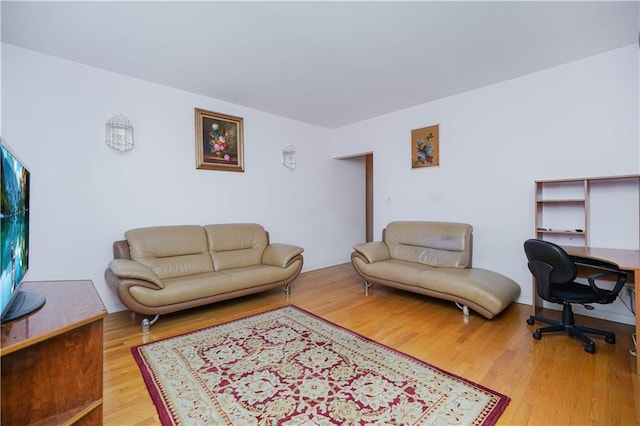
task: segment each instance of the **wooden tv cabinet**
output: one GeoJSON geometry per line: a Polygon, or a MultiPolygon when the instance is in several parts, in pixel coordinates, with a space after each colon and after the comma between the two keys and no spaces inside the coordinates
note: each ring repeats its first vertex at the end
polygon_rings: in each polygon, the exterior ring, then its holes
{"type": "Polygon", "coordinates": [[[45,295],[46,303],[41,309],[27,316],[2,324],[0,349],[1,363],[0,397],[1,401],[0,422],[7,425],[54,424],[102,425],[103,367],[103,320],[107,312],[91,281],[50,281],[46,282],[24,282],[22,290],[39,292],[45,295]]]}

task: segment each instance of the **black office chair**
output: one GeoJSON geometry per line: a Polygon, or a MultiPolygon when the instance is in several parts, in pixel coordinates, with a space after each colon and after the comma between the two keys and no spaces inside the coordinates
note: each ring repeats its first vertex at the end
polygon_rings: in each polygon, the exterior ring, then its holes
{"type": "Polygon", "coordinates": [[[535,279],[537,293],[544,300],[563,305],[562,322],[532,315],[527,320],[527,324],[532,325],[537,321],[550,325],[535,330],[533,337],[540,341],[542,333],[559,331],[563,331],[582,340],[585,345],[585,351],[591,354],[595,354],[595,344],[585,333],[604,336],[607,343],[615,344],[615,334],[611,332],[575,325],[572,304],[580,304],[589,310],[594,308],[588,304],[594,303],[607,304],[614,302],[626,281],[626,274],[613,263],[604,261],[573,256],[569,256],[561,247],[551,242],[534,239],[530,239],[524,242],[524,248],[528,261],[528,266],[535,279]],[[588,285],[575,282],[578,266],[590,268],[594,272],[587,277],[588,285]],[[615,276],[616,281],[613,290],[608,290],[597,286],[596,281],[606,276],[615,276]]]}

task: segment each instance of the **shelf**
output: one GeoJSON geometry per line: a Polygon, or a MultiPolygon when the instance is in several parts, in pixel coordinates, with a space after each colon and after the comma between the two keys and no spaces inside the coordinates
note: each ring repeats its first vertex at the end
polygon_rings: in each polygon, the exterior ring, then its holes
{"type": "Polygon", "coordinates": [[[556,234],[577,235],[585,235],[585,231],[565,230],[561,229],[555,230],[557,229],[538,229],[536,232],[540,234],[556,234]]]}
{"type": "Polygon", "coordinates": [[[640,174],[629,174],[627,175],[614,175],[610,176],[590,177],[571,178],[563,179],[556,179],[536,180],[535,182],[536,184],[540,183],[543,184],[547,183],[551,184],[556,183],[562,184],[569,183],[573,183],[585,181],[610,181],[632,179],[640,179],[640,174]]]}
{"type": "Polygon", "coordinates": [[[562,203],[576,203],[581,204],[586,202],[586,200],[584,199],[539,199],[535,201],[538,203],[545,203],[550,204],[557,203],[561,204],[562,203]]]}
{"type": "MultiPolygon", "coordinates": [[[[629,185],[640,185],[640,174],[622,174],[624,175],[610,176],[582,177],[562,179],[544,179],[535,181],[535,232],[536,238],[542,238],[547,234],[551,240],[562,240],[561,235],[582,236],[584,240],[584,247],[588,247],[592,239],[590,228],[594,215],[592,204],[594,200],[593,192],[595,188],[600,188],[598,193],[602,195],[602,185],[614,192],[619,188],[629,185]],[[584,231],[577,232],[573,229],[580,229],[584,231]],[[537,228],[549,228],[546,230],[541,230],[537,228]]],[[[595,212],[602,222],[602,209],[595,212]]],[[[619,233],[625,230],[618,230],[619,233]]]]}
{"type": "MultiPolygon", "coordinates": [[[[95,417],[94,411],[99,414],[103,401],[102,399],[85,404],[43,419],[37,422],[31,424],[28,426],[37,426],[60,425],[66,426],[75,424],[82,421],[84,419],[92,416],[95,417]]],[[[93,421],[97,424],[100,419],[99,417],[93,421]]]]}

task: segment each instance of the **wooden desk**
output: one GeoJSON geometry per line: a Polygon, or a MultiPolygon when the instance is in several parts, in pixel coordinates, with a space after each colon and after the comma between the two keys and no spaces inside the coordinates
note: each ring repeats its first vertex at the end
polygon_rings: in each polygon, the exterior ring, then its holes
{"type": "MultiPolygon", "coordinates": [[[[629,272],[628,282],[633,282],[637,289],[640,282],[640,250],[617,249],[585,247],[562,246],[569,255],[598,259],[615,263],[621,269],[629,272]]],[[[636,291],[635,304],[635,308],[636,316],[640,309],[640,300],[636,291]]],[[[640,357],[636,357],[636,374],[640,374],[640,357]]],[[[636,317],[636,336],[640,335],[640,324],[636,317]]],[[[534,309],[535,307],[536,294],[534,288],[534,309]]]]}
{"type": "Polygon", "coordinates": [[[49,282],[24,282],[22,289],[42,293],[46,298],[46,303],[41,309],[27,316],[2,324],[0,349],[1,363],[1,422],[6,425],[51,424],[102,425],[103,369],[103,320],[107,312],[91,281],[53,281],[49,282]]]}

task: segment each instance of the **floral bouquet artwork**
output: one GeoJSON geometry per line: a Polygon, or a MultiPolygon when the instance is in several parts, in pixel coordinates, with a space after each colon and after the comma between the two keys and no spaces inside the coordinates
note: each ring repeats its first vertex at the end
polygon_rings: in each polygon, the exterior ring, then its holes
{"type": "Polygon", "coordinates": [[[214,122],[211,126],[211,130],[208,134],[209,140],[209,152],[215,155],[214,156],[222,159],[227,162],[231,161],[232,148],[234,136],[230,129],[226,129],[222,135],[220,131],[220,125],[214,122]]]}
{"type": "Polygon", "coordinates": [[[236,171],[244,171],[243,150],[243,119],[241,118],[195,108],[196,122],[196,168],[201,169],[236,171]]]}
{"type": "Polygon", "coordinates": [[[439,125],[433,125],[435,126],[424,127],[424,128],[412,130],[412,168],[418,168],[435,166],[439,166],[439,125]]]}

